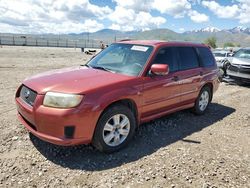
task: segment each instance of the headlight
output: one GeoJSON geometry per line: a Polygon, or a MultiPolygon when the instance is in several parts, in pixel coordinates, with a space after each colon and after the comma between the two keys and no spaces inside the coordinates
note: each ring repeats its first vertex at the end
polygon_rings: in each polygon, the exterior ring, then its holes
{"type": "Polygon", "coordinates": [[[71,94],[60,93],[54,92],[47,92],[44,99],[43,104],[45,106],[53,107],[58,108],[71,108],[76,106],[79,105],[83,98],[83,95],[71,94]]]}

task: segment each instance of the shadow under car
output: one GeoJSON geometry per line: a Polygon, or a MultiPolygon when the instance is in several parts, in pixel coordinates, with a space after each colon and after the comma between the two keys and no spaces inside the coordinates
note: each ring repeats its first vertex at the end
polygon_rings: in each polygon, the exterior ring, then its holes
{"type": "Polygon", "coordinates": [[[133,139],[127,147],[115,153],[109,154],[102,153],[95,149],[91,145],[83,146],[85,145],[65,147],[54,145],[43,141],[31,134],[30,133],[30,138],[36,148],[42,155],[55,164],[72,169],[78,169],[92,171],[110,169],[121,165],[125,163],[129,163],[151,154],[160,149],[180,140],[192,144],[200,144],[203,140],[191,140],[184,138],[207,127],[212,125],[216,122],[219,121],[233,113],[236,109],[212,102],[205,115],[199,116],[194,115],[188,110],[181,111],[144,124],[138,129],[133,139]]]}

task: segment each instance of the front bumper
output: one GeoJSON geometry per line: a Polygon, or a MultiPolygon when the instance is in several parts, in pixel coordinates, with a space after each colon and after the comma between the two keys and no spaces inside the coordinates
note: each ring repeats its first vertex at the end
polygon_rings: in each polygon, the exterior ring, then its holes
{"type": "Polygon", "coordinates": [[[228,76],[233,79],[237,81],[237,80],[241,82],[248,83],[250,83],[250,72],[249,74],[240,72],[239,71],[235,72],[237,71],[228,70],[227,73],[228,76]]]}
{"type": "Polygon", "coordinates": [[[28,122],[25,119],[19,112],[18,114],[18,118],[21,123],[26,127],[28,131],[42,140],[44,140],[44,141],[58,145],[66,146],[82,144],[86,144],[89,143],[89,140],[83,138],[75,139],[71,139],[56,137],[45,134],[42,133],[35,130],[33,125],[32,125],[28,122]]]}
{"type": "Polygon", "coordinates": [[[70,109],[61,109],[46,107],[42,105],[43,101],[44,95],[37,95],[33,106],[29,105],[19,97],[16,97],[16,103],[18,114],[18,118],[25,127],[33,134],[43,140],[57,145],[61,145],[65,146],[83,144],[87,144],[91,142],[92,138],[99,115],[99,112],[93,111],[91,107],[80,105],[79,107],[70,109]],[[74,127],[74,131],[73,135],[69,139],[65,134],[65,127],[69,126],[74,127]]]}

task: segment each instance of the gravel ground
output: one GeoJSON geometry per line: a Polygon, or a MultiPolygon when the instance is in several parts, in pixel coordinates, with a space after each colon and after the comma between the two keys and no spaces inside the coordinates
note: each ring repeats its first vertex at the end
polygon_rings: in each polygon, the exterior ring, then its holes
{"type": "Polygon", "coordinates": [[[80,64],[87,61],[90,57],[74,49],[41,48],[23,47],[4,47],[0,51],[0,162],[0,187],[133,187],[241,187],[250,187],[250,93],[250,87],[246,87],[223,83],[215,95],[213,101],[206,114],[202,116],[196,116],[187,110],[179,112],[173,114],[142,125],[137,132],[133,140],[128,147],[119,152],[112,154],[104,154],[97,151],[92,146],[60,147],[44,142],[29,134],[17,120],[14,99],[15,90],[25,77],[47,70],[80,64]]]}

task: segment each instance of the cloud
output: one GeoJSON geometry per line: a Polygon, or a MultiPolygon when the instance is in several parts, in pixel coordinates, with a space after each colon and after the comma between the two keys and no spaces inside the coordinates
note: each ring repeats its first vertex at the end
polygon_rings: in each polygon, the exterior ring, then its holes
{"type": "Polygon", "coordinates": [[[209,21],[209,17],[206,15],[198,12],[194,10],[190,10],[188,14],[189,15],[191,20],[197,23],[200,23],[209,21]]]}
{"type": "Polygon", "coordinates": [[[175,18],[181,18],[185,16],[189,16],[191,20],[197,23],[205,22],[209,20],[209,18],[207,15],[199,13],[192,9],[192,5],[200,2],[196,0],[168,0],[168,4],[164,1],[160,0],[145,0],[147,1],[139,0],[113,0],[117,5],[114,10],[109,16],[109,18],[113,23],[110,28],[118,30],[127,30],[140,29],[144,30],[152,28],[157,28],[168,21],[164,17],[160,16],[152,16],[151,13],[153,11],[157,11],[163,14],[167,14],[172,16],[175,18]]]}
{"type": "Polygon", "coordinates": [[[239,6],[241,10],[239,15],[238,18],[239,19],[241,24],[246,24],[250,23],[250,1],[248,0],[239,0],[237,1],[241,4],[239,6]]]}
{"type": "Polygon", "coordinates": [[[152,7],[151,8],[153,0],[114,0],[112,1],[116,2],[117,6],[126,8],[135,10],[136,11],[150,11],[152,7]]]}
{"type": "Polygon", "coordinates": [[[209,17],[205,14],[200,13],[195,10],[192,10],[192,4],[198,4],[201,2],[198,0],[169,0],[167,4],[165,1],[159,0],[154,0],[152,6],[154,8],[159,11],[163,14],[167,14],[172,16],[175,18],[181,18],[187,15],[189,16],[191,20],[197,23],[207,22],[209,19],[209,17]]]}
{"type": "Polygon", "coordinates": [[[168,2],[160,0],[154,0],[152,5],[154,9],[158,10],[159,11],[164,14],[168,14],[176,18],[184,17],[184,16],[187,12],[187,11],[191,9],[191,3],[186,0],[168,0],[168,2]]]}
{"type": "Polygon", "coordinates": [[[29,25],[26,21],[22,21],[22,20],[9,17],[0,17],[0,23],[6,24],[14,26],[29,26],[29,25]]]}
{"type": "Polygon", "coordinates": [[[98,23],[113,11],[107,6],[103,7],[91,4],[88,0],[73,0],[69,1],[65,0],[53,0],[55,1],[45,0],[41,1],[35,0],[25,0],[21,1],[15,0],[10,1],[0,1],[0,9],[1,13],[0,20],[1,28],[5,28],[4,32],[10,32],[41,33],[45,32],[54,33],[68,33],[75,32],[92,31],[96,31],[104,28],[104,24],[98,23]]]}
{"type": "Polygon", "coordinates": [[[221,5],[215,1],[202,1],[202,5],[207,8],[220,18],[225,18],[230,19],[228,18],[238,19],[241,24],[245,24],[250,23],[250,1],[248,0],[237,0],[235,1],[239,3],[229,6],[225,6],[221,5]]]}
{"type": "Polygon", "coordinates": [[[238,6],[238,5],[235,4],[231,6],[222,6],[216,2],[214,1],[202,1],[202,5],[210,10],[216,15],[221,18],[232,18],[236,16],[238,14],[240,10],[238,6]]]}
{"type": "Polygon", "coordinates": [[[113,12],[109,15],[109,19],[112,20],[113,23],[111,27],[110,28],[118,30],[123,30],[127,31],[134,30],[140,30],[140,29],[144,30],[150,28],[156,28],[165,23],[166,21],[166,19],[162,17],[159,16],[155,17],[150,14],[150,13],[143,11],[136,12],[135,10],[126,8],[121,6],[117,6],[113,12]]]}

